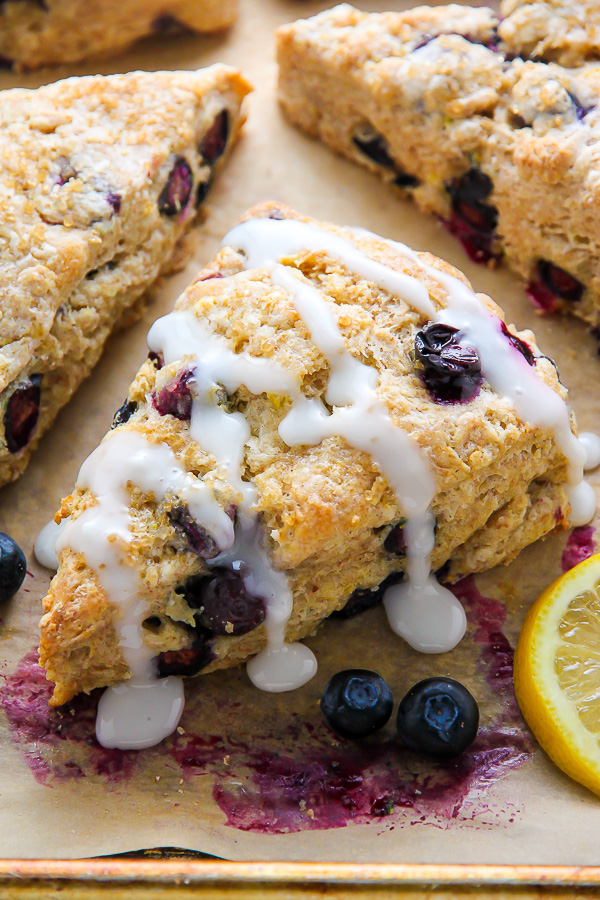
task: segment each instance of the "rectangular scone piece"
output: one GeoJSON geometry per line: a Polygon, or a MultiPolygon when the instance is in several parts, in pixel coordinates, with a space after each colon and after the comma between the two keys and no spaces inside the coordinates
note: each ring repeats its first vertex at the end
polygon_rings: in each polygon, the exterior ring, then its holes
{"type": "Polygon", "coordinates": [[[199,32],[213,32],[229,27],[235,20],[239,0],[91,0],[53,0],[4,0],[0,6],[0,61],[4,67],[10,66],[18,71],[33,69],[41,66],[72,63],[91,57],[103,57],[118,53],[139,39],[154,34],[167,35],[183,28],[199,32]]]}
{"type": "Polygon", "coordinates": [[[409,560],[408,581],[430,570],[452,579],[509,561],[525,546],[569,522],[569,489],[580,483],[582,460],[554,362],[541,354],[530,331],[520,334],[505,325],[501,310],[487,296],[474,294],[463,274],[428,253],[417,253],[372,234],[319,223],[273,202],[254,207],[226,237],[219,253],[179,298],[174,312],[156,322],[149,333],[149,351],[107,436],[82,467],[75,491],[63,501],[59,517],[71,517],[58,542],[60,564],[44,603],[39,657],[55,687],[53,704],[60,705],[79,692],[124,681],[132,674],[134,643],[157,667],[158,676],[193,675],[239,664],[270,645],[309,636],[326,617],[345,609],[347,616],[380,600],[386,587],[402,581],[409,560]]]}
{"type": "Polygon", "coordinates": [[[175,265],[175,249],[197,218],[197,212],[237,137],[243,118],[240,106],[250,87],[235,69],[219,65],[199,71],[163,72],[72,78],[34,90],[18,89],[0,92],[0,487],[22,473],[37,442],[96,362],[113,327],[135,318],[134,306],[160,273],[175,265]]]}
{"type": "Polygon", "coordinates": [[[422,209],[436,215],[462,242],[471,258],[482,263],[504,258],[524,279],[533,302],[542,310],[567,309],[596,328],[600,327],[600,221],[596,213],[600,199],[598,164],[600,157],[600,65],[590,64],[573,69],[513,57],[518,51],[513,42],[519,34],[490,9],[461,6],[420,7],[401,13],[365,14],[346,4],[278,29],[279,97],[288,119],[338,152],[363,165],[415,199],[422,209]]]}

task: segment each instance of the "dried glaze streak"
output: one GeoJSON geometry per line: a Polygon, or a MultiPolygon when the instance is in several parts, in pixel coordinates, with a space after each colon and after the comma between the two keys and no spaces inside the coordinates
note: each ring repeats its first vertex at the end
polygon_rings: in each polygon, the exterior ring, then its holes
{"type": "Polygon", "coordinates": [[[575,528],[569,536],[562,554],[561,561],[562,572],[565,573],[575,566],[591,556],[596,552],[595,535],[595,528],[591,525],[582,527],[575,528]]]}
{"type": "Polygon", "coordinates": [[[47,681],[45,672],[38,664],[35,648],[23,658],[14,673],[4,676],[0,688],[0,704],[6,716],[12,740],[22,753],[35,779],[41,784],[50,785],[54,782],[79,777],[100,777],[107,783],[119,783],[133,776],[139,757],[136,753],[103,748],[93,737],[99,691],[94,692],[91,696],[81,695],[60,709],[51,709],[48,705],[52,692],[52,684],[47,681]]]}

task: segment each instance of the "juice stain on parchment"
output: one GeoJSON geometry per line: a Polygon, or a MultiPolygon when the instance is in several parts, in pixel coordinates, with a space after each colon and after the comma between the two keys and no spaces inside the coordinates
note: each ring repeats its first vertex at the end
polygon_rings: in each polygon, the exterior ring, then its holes
{"type": "MultiPolygon", "coordinates": [[[[481,594],[472,575],[451,587],[465,607],[469,623],[469,656],[476,656],[476,668],[490,695],[481,701],[482,723],[475,743],[457,759],[441,763],[423,760],[403,747],[394,737],[393,720],[383,731],[360,743],[337,739],[323,724],[316,703],[301,715],[293,710],[293,695],[270,695],[276,711],[256,722],[245,699],[253,694],[241,669],[211,675],[210,705],[199,681],[188,689],[188,702],[180,730],[158,747],[140,752],[102,749],[93,733],[99,692],[77,698],[57,711],[47,707],[52,690],[32,650],[0,687],[0,703],[7,717],[12,736],[37,781],[52,787],[67,779],[84,777],[110,784],[116,791],[134,775],[167,770],[177,785],[183,778],[184,792],[193,791],[196,775],[214,775],[213,797],[231,827],[262,833],[282,833],[342,827],[351,823],[385,823],[386,827],[432,824],[445,829],[458,821],[487,821],[494,816],[485,795],[498,780],[524,762],[532,752],[532,740],[518,710],[512,687],[513,650],[504,632],[507,611],[502,603],[481,594]]],[[[594,553],[593,528],[574,529],[561,558],[565,569],[594,553]]],[[[360,647],[353,654],[353,664],[360,665],[360,647]]],[[[450,665],[448,673],[460,679],[460,672],[450,665]]],[[[344,626],[336,623],[337,635],[344,626]]]]}

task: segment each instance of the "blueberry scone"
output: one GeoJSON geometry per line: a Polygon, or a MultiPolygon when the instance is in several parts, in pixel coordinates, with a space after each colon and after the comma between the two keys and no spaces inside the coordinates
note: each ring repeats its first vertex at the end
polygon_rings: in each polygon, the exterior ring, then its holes
{"type": "Polygon", "coordinates": [[[223,65],[195,72],[164,72],[73,78],[32,91],[15,89],[0,94],[0,486],[21,474],[37,441],[98,359],[111,329],[131,314],[133,305],[170,262],[179,241],[189,228],[240,128],[242,99],[250,88],[237,72],[223,65]]]}
{"type": "Polygon", "coordinates": [[[202,32],[211,32],[226,28],[234,22],[238,0],[91,0],[34,0],[4,0],[0,5],[0,61],[4,66],[22,70],[48,65],[71,63],[90,57],[107,56],[118,52],[139,39],[152,34],[166,34],[181,28],[202,32]]]}
{"type": "Polygon", "coordinates": [[[587,61],[600,60],[600,6],[596,0],[503,0],[500,6],[502,18],[498,27],[498,35],[503,44],[515,55],[525,58],[558,63],[564,66],[577,66],[587,61]]]}
{"type": "Polygon", "coordinates": [[[314,17],[282,27],[277,34],[280,72],[280,102],[291,121],[412,196],[421,208],[438,216],[461,240],[472,259],[489,263],[503,256],[526,281],[531,298],[541,309],[567,308],[597,328],[600,323],[600,227],[595,211],[600,200],[597,159],[600,155],[600,67],[591,64],[575,69],[515,58],[512,46],[501,39],[503,25],[491,9],[458,6],[420,7],[404,13],[364,14],[345,4],[314,17]]]}
{"type": "Polygon", "coordinates": [[[526,545],[567,524],[572,506],[579,517],[587,486],[581,479],[582,452],[554,363],[540,353],[532,333],[517,333],[490,298],[474,294],[464,276],[441,260],[369,233],[317,222],[271,202],[254,208],[225,238],[220,252],[180,297],[173,312],[156,322],[149,333],[149,352],[108,435],[82,466],[75,491],[63,501],[59,516],[70,519],[58,541],[60,565],[44,603],[39,657],[55,687],[53,704],[62,704],[78,692],[130,680],[134,687],[174,676],[205,673],[247,661],[252,682],[269,690],[285,690],[314,672],[308,648],[296,643],[332,613],[351,614],[382,599],[393,628],[415,647],[431,653],[451,648],[464,632],[464,614],[451,593],[431,573],[451,579],[508,561],[526,545]]]}

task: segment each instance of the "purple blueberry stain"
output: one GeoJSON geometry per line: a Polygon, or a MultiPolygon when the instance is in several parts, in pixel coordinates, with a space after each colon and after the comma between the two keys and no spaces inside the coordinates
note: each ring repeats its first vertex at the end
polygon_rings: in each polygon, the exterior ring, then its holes
{"type": "Polygon", "coordinates": [[[121,195],[115,192],[110,192],[106,198],[107,202],[110,206],[113,212],[113,214],[118,215],[121,209],[122,200],[121,195]]]}
{"type": "Polygon", "coordinates": [[[158,199],[159,212],[168,217],[178,216],[186,207],[192,191],[193,177],[191,168],[184,156],[177,156],[168,176],[167,181],[158,199]]]}
{"type": "Polygon", "coordinates": [[[596,552],[595,541],[595,530],[593,526],[589,525],[574,528],[569,536],[562,554],[561,563],[562,572],[565,573],[578,564],[587,559],[596,552]]]}
{"type": "Polygon", "coordinates": [[[585,287],[577,278],[565,270],[546,260],[542,259],[538,261],[535,274],[528,284],[526,290],[532,301],[537,308],[545,312],[552,312],[557,309],[560,301],[564,301],[575,304],[581,300],[585,287]]]}
{"type": "Polygon", "coordinates": [[[21,660],[14,673],[2,676],[3,682],[0,686],[0,704],[7,718],[13,741],[22,752],[35,780],[42,784],[83,776],[100,777],[106,782],[116,784],[132,776],[140,759],[135,752],[103,748],[95,739],[95,725],[97,705],[101,692],[96,690],[90,695],[80,695],[64,706],[56,709],[47,706],[54,687],[46,678],[45,671],[39,666],[37,650],[33,649],[21,660]],[[78,756],[82,749],[85,760],[85,769],[75,763],[73,757],[78,756]]]}
{"type": "Polygon", "coordinates": [[[28,380],[17,385],[12,392],[8,400],[3,419],[5,438],[9,452],[16,453],[28,445],[33,435],[39,416],[41,393],[41,375],[31,375],[28,380]]]}
{"type": "Polygon", "coordinates": [[[209,165],[213,165],[223,154],[226,148],[229,135],[229,114],[228,110],[224,109],[218,113],[213,122],[201,140],[199,147],[199,152],[204,161],[209,165]]]}
{"type": "Polygon", "coordinates": [[[456,328],[440,323],[430,323],[415,335],[415,354],[416,366],[431,398],[438,403],[467,403],[476,397],[483,381],[481,369],[481,360],[476,349],[460,342],[460,333],[456,328]]]}
{"type": "Polygon", "coordinates": [[[444,224],[462,243],[470,259],[476,262],[488,262],[493,259],[498,259],[501,254],[497,246],[496,229],[498,222],[498,213],[496,207],[486,201],[493,189],[493,184],[488,175],[476,168],[472,168],[461,176],[453,179],[446,187],[451,199],[451,216],[444,224]]]}
{"type": "Polygon", "coordinates": [[[152,395],[152,403],[154,407],[161,416],[170,415],[183,421],[189,421],[191,416],[193,397],[190,385],[194,382],[195,374],[195,369],[184,369],[179,375],[157,391],[152,395]]]}

